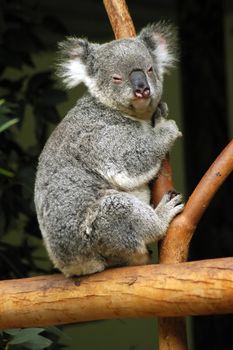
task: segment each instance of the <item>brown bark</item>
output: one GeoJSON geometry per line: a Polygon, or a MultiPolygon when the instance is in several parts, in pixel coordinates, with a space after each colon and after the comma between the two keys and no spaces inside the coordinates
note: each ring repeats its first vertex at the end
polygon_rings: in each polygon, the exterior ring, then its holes
{"type": "Polygon", "coordinates": [[[136,34],[134,26],[126,4],[125,0],[103,0],[112,28],[116,39],[120,39],[137,36],[136,35],[136,34]]]}
{"type": "MultiPolygon", "coordinates": [[[[133,37],[136,35],[133,23],[129,14],[126,4],[124,0],[119,1],[117,0],[104,0],[104,4],[110,20],[116,39],[119,39],[127,37],[133,37]]],[[[184,321],[182,319],[170,320],[168,324],[165,319],[159,322],[159,338],[160,350],[164,350],[168,349],[168,341],[172,348],[176,349],[185,350],[186,348],[186,338],[185,334],[184,321]],[[182,348],[180,345],[180,343],[184,344],[182,348]]],[[[164,193],[172,189],[173,188],[172,177],[172,171],[168,155],[167,158],[163,161],[159,176],[152,186],[152,201],[155,207],[162,197],[164,193]]],[[[165,249],[166,251],[166,244],[165,249]]]]}
{"type": "Polygon", "coordinates": [[[162,350],[177,350],[186,349],[187,347],[186,326],[184,317],[172,317],[170,318],[159,318],[159,349],[162,350]]]}
{"type": "MultiPolygon", "coordinates": [[[[41,276],[23,279],[0,281],[0,329],[19,327],[30,327],[42,325],[64,324],[94,320],[136,317],[167,316],[177,317],[187,315],[213,314],[233,312],[233,258],[220,259],[192,262],[178,264],[151,265],[136,267],[117,268],[81,278],[67,279],[63,275],[41,276]]],[[[169,338],[173,335],[173,325],[169,338]]]]}
{"type": "Polygon", "coordinates": [[[158,203],[159,203],[164,194],[165,193],[173,189],[172,172],[171,164],[170,163],[169,159],[169,155],[167,155],[167,158],[163,160],[160,172],[158,177],[154,182],[152,188],[152,201],[155,208],[158,203]]]}

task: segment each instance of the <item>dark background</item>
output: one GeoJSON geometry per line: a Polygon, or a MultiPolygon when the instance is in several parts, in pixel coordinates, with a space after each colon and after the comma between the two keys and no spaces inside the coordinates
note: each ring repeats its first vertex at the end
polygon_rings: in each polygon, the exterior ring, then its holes
{"type": "MultiPolygon", "coordinates": [[[[33,191],[34,177],[38,156],[51,131],[83,91],[83,87],[75,89],[67,95],[53,77],[53,71],[57,41],[61,40],[67,35],[86,36],[92,41],[102,42],[113,39],[113,34],[101,0],[88,0],[80,2],[72,0],[60,1],[31,1],[0,1],[0,99],[4,99],[4,103],[0,110],[0,126],[13,118],[18,117],[18,123],[0,134],[0,269],[1,279],[16,278],[51,272],[51,267],[41,241],[33,204],[33,191]]],[[[233,1],[205,0],[160,0],[128,0],[128,4],[131,15],[138,30],[148,23],[162,19],[167,19],[177,24],[180,40],[180,62],[176,70],[166,79],[164,100],[168,102],[172,118],[176,119],[184,134],[183,141],[178,144],[172,156],[173,167],[176,187],[189,196],[204,173],[232,137],[233,129],[232,115],[233,111],[232,97],[233,87],[233,1]]],[[[63,335],[62,341],[71,349],[89,349],[93,346],[97,349],[155,349],[155,320],[130,320],[104,322],[88,325],[65,327],[64,334],[68,334],[72,339],[63,335]]],[[[233,179],[231,175],[214,199],[200,223],[191,243],[190,260],[232,256],[233,252],[233,179]]],[[[190,346],[198,350],[207,349],[233,350],[233,316],[221,316],[193,317],[190,346]]],[[[56,337],[53,348],[61,348],[56,337]]]]}

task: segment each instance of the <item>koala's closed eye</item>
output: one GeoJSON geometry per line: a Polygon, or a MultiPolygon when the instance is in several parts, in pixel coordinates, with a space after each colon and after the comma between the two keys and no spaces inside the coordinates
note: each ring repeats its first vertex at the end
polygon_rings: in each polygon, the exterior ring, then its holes
{"type": "Polygon", "coordinates": [[[114,83],[118,84],[122,83],[123,80],[121,76],[116,74],[115,73],[112,77],[114,83]]]}

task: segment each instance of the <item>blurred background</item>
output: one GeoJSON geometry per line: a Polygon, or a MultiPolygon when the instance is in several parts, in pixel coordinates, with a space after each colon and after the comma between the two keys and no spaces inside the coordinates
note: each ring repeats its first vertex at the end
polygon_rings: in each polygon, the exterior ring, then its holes
{"type": "MultiPolygon", "coordinates": [[[[71,0],[21,0],[0,0],[0,237],[0,279],[4,279],[24,277],[54,272],[42,242],[33,204],[33,188],[38,157],[50,133],[85,90],[83,85],[66,93],[54,76],[54,70],[56,59],[57,42],[69,35],[80,37],[88,37],[90,41],[105,42],[114,38],[103,4],[101,0],[86,0],[82,2],[71,0]]],[[[171,155],[173,167],[175,188],[188,198],[204,173],[233,136],[233,2],[229,0],[128,0],[127,3],[137,31],[148,23],[164,19],[176,24],[179,32],[180,60],[178,65],[165,80],[163,100],[168,103],[171,118],[175,119],[183,132],[183,139],[178,141],[171,155]]],[[[10,345],[9,341],[16,336],[11,332],[0,332],[0,349],[41,349],[47,346],[54,350],[60,348],[87,350],[91,349],[102,350],[148,350],[157,349],[156,319],[116,320],[66,326],[57,328],[51,327],[41,331],[41,338],[33,337],[34,341],[26,339],[33,334],[28,331],[25,342],[18,345],[10,345]]],[[[190,260],[232,256],[233,252],[233,179],[231,175],[216,196],[202,219],[191,243],[190,260]]],[[[197,317],[188,320],[189,336],[189,348],[194,350],[228,350],[233,349],[233,315],[197,317]]]]}

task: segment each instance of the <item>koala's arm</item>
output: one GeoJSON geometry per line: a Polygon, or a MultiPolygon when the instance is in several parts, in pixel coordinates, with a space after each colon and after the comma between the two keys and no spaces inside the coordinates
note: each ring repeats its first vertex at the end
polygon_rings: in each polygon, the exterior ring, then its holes
{"type": "Polygon", "coordinates": [[[88,138],[88,142],[84,141],[82,145],[85,152],[82,157],[84,162],[103,177],[111,184],[125,190],[131,190],[147,183],[158,173],[162,160],[177,138],[181,135],[176,124],[173,120],[169,120],[161,119],[159,123],[153,128],[148,125],[144,131],[139,128],[128,128],[124,126],[107,126],[99,130],[88,138]],[[91,149],[85,149],[85,142],[88,148],[91,147],[91,149]]]}

